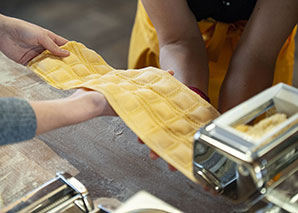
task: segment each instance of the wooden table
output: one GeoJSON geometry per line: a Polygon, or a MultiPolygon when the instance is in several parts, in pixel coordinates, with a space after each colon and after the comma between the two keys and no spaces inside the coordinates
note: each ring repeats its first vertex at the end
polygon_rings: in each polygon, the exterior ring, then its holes
{"type": "MultiPolygon", "coordinates": [[[[179,172],[172,172],[167,169],[167,164],[161,159],[154,161],[148,157],[149,149],[144,145],[137,143],[137,137],[119,118],[109,117],[104,117],[91,120],[84,123],[55,130],[39,136],[29,141],[9,145],[0,147],[0,189],[1,203],[6,205],[22,196],[26,193],[54,177],[57,171],[66,171],[73,175],[86,186],[94,199],[109,197],[124,201],[140,190],[144,190],[152,194],[179,209],[186,212],[232,212],[232,207],[225,202],[220,196],[214,196],[202,190],[200,186],[193,183],[179,172]]],[[[11,96],[24,98],[30,100],[42,100],[60,98],[68,95],[72,92],[58,90],[48,85],[28,69],[11,61],[0,53],[0,97],[6,97],[11,96]]]]}

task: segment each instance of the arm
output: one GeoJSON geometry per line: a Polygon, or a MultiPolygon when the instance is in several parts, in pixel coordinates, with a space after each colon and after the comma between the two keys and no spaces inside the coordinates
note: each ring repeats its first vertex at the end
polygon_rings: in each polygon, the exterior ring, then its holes
{"type": "Polygon", "coordinates": [[[61,127],[76,124],[88,120],[97,116],[114,116],[116,114],[110,106],[102,94],[94,91],[79,90],[69,97],[65,98],[47,101],[32,101],[28,102],[24,100],[13,98],[0,98],[0,125],[1,129],[0,134],[0,145],[31,139],[35,134],[39,134],[61,127]]]}
{"type": "Polygon", "coordinates": [[[250,19],[247,24],[236,50],[231,61],[230,66],[222,87],[219,103],[219,110],[223,112],[229,109],[261,91],[271,86],[272,84],[276,60],[280,50],[285,41],[297,23],[298,19],[298,0],[287,0],[283,1],[277,0],[258,0],[250,19]]]}
{"type": "Polygon", "coordinates": [[[50,31],[33,24],[23,21],[19,19],[8,17],[0,14],[0,50],[8,57],[18,63],[26,64],[33,58],[39,54],[46,49],[50,51],[54,54],[58,56],[64,57],[69,55],[68,51],[60,49],[59,47],[67,42],[67,40],[57,35],[50,31]]]}
{"type": "Polygon", "coordinates": [[[208,68],[207,55],[203,40],[195,18],[189,8],[186,0],[142,0],[144,6],[157,32],[159,42],[160,54],[160,64],[162,69],[167,70],[173,70],[177,79],[189,86],[193,86],[197,87],[207,94],[209,72],[208,68]]]}
{"type": "Polygon", "coordinates": [[[110,106],[105,98],[101,93],[94,91],[79,90],[69,97],[61,99],[52,100],[46,101],[35,101],[29,102],[36,116],[36,121],[37,125],[36,134],[40,134],[51,130],[65,126],[76,124],[90,119],[99,116],[115,116],[116,114],[110,106]]]}

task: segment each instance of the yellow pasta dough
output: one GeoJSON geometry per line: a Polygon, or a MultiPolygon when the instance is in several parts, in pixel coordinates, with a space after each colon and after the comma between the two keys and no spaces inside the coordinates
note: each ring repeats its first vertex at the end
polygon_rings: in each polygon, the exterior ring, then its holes
{"type": "Polygon", "coordinates": [[[82,44],[77,42],[72,41],[61,47],[70,52],[70,56],[64,58],[56,57],[47,50],[32,60],[28,66],[37,74],[54,87],[65,90],[83,87],[98,91],[104,94],[109,103],[131,130],[143,140],[151,149],[193,181],[195,181],[192,170],[193,140],[193,136],[198,129],[212,119],[216,118],[220,114],[211,105],[172,76],[168,72],[152,67],[136,70],[118,70],[111,67],[94,51],[87,48],[82,44]]]}
{"type": "Polygon", "coordinates": [[[263,119],[256,124],[252,126],[243,124],[236,126],[235,128],[240,131],[250,136],[254,139],[258,139],[260,138],[273,129],[286,120],[287,118],[286,114],[282,113],[277,113],[273,115],[272,115],[269,117],[263,119]]]}

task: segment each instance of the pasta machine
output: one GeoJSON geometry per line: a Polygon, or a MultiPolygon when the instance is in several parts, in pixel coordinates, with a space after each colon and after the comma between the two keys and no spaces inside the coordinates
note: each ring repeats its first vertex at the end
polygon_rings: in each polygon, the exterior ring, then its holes
{"type": "Polygon", "coordinates": [[[228,199],[238,207],[243,210],[253,209],[258,211],[265,212],[269,209],[275,208],[276,212],[283,212],[284,210],[290,212],[298,212],[298,119],[298,89],[288,85],[280,83],[260,93],[230,110],[226,112],[203,127],[195,134],[194,144],[193,169],[194,174],[198,181],[212,190],[228,199]],[[286,116],[285,120],[274,126],[274,120],[267,120],[262,129],[262,120],[277,114],[282,114],[286,116]],[[242,130],[244,129],[251,129],[251,134],[242,130]]]}
{"type": "Polygon", "coordinates": [[[89,213],[109,213],[113,212],[130,213],[162,213],[177,212],[181,212],[173,207],[150,194],[144,191],[139,192],[133,196],[127,201],[123,203],[115,203],[115,207],[95,201],[91,199],[90,195],[84,185],[74,177],[67,173],[62,172],[58,172],[55,178],[47,182],[6,207],[0,210],[1,213],[16,213],[14,212],[23,213],[89,213]]]}
{"type": "Polygon", "coordinates": [[[40,213],[45,212],[49,213],[64,212],[78,213],[85,212],[95,213],[96,212],[102,212],[96,207],[94,207],[93,202],[87,190],[83,184],[69,174],[60,172],[57,173],[55,178],[51,180],[34,190],[15,202],[5,208],[0,210],[0,212],[5,212],[10,213],[17,212],[22,213],[33,212],[40,213]]]}

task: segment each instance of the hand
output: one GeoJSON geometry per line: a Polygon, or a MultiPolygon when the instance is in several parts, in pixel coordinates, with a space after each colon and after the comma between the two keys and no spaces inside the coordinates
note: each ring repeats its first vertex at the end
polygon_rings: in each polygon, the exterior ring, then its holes
{"type": "MultiPolygon", "coordinates": [[[[203,189],[208,192],[212,193],[214,195],[218,195],[218,193],[214,190],[208,186],[203,184],[201,184],[203,189]]],[[[153,160],[155,160],[159,158],[160,156],[153,151],[154,150],[150,150],[149,157],[153,160]]],[[[170,164],[168,162],[168,167],[170,171],[177,171],[177,169],[170,164]]],[[[140,144],[144,144],[144,142],[139,138],[137,139],[140,144]]]]}
{"type": "Polygon", "coordinates": [[[84,110],[87,108],[90,110],[90,115],[91,113],[94,117],[97,116],[117,116],[117,115],[104,96],[104,95],[99,92],[95,91],[85,88],[81,89],[79,89],[66,99],[73,100],[78,100],[78,103],[82,104],[81,105],[81,109],[84,110]]]}
{"type": "Polygon", "coordinates": [[[18,63],[25,65],[32,59],[38,55],[46,49],[47,49],[55,55],[63,57],[68,56],[69,52],[66,50],[60,49],[59,46],[63,45],[69,41],[62,37],[57,35],[50,31],[36,25],[18,19],[0,15],[0,50],[8,57],[18,63]]]}
{"type": "Polygon", "coordinates": [[[54,129],[83,122],[98,116],[115,116],[117,115],[111,107],[104,96],[104,95],[98,92],[86,89],[78,89],[75,93],[68,97],[60,99],[45,101],[33,101],[29,102],[32,107],[34,112],[36,116],[37,126],[36,134],[40,134],[54,129]]]}
{"type": "MultiPolygon", "coordinates": [[[[157,154],[152,150],[150,150],[149,157],[153,160],[155,160],[159,158],[160,156],[157,154]]],[[[169,170],[173,171],[177,171],[177,169],[170,164],[168,164],[168,166],[169,170]]],[[[144,144],[144,142],[139,138],[138,137],[138,141],[140,144],[144,144]]]]}

